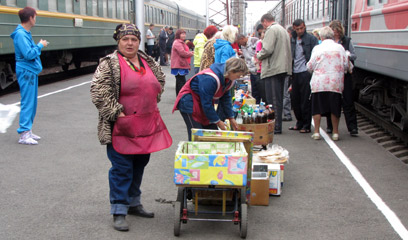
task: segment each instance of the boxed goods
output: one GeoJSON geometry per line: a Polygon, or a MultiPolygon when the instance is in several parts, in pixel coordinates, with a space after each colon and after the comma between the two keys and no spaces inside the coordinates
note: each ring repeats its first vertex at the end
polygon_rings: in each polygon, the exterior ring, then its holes
{"type": "Polygon", "coordinates": [[[267,176],[263,178],[253,177],[251,180],[251,190],[250,205],[255,205],[268,206],[269,204],[269,190],[268,192],[269,186],[269,179],[267,176]]]}
{"type": "Polygon", "coordinates": [[[272,122],[257,124],[239,124],[238,127],[238,131],[254,132],[254,139],[253,144],[256,145],[266,145],[273,142],[273,135],[275,123],[275,121],[270,121],[272,122]]]}
{"type": "Polygon", "coordinates": [[[253,168],[251,183],[251,191],[250,204],[253,205],[259,205],[268,206],[269,204],[269,184],[268,167],[265,163],[264,165],[254,165],[253,168]]]}
{"type": "Polygon", "coordinates": [[[248,154],[242,142],[180,142],[175,156],[174,173],[174,183],[176,184],[209,185],[247,186],[247,178],[248,154]]]}
{"type": "MultiPolygon", "coordinates": [[[[284,164],[268,163],[267,162],[268,170],[269,190],[269,195],[281,195],[284,179],[284,164]]],[[[265,165],[265,163],[253,163],[253,168],[258,165],[265,165]]]]}

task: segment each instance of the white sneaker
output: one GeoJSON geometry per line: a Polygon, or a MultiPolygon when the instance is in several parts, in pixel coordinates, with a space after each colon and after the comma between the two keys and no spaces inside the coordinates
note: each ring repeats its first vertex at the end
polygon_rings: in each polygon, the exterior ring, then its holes
{"type": "Polygon", "coordinates": [[[31,132],[33,131],[31,129],[29,132],[30,137],[35,140],[40,140],[41,138],[41,137],[31,132]]]}
{"type": "Polygon", "coordinates": [[[28,131],[24,131],[26,132],[21,133],[18,143],[20,144],[31,145],[37,145],[38,143],[37,141],[32,138],[31,139],[30,132],[28,131]]]}

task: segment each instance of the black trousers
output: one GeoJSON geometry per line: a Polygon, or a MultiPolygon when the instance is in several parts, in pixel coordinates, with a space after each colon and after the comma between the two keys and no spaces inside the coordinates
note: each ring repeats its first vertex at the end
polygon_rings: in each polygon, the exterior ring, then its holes
{"type": "MultiPolygon", "coordinates": [[[[357,124],[356,112],[354,103],[353,98],[353,86],[352,75],[350,74],[345,74],[344,81],[344,88],[342,96],[342,105],[346,123],[347,127],[347,128],[349,132],[355,129],[358,129],[357,124]]],[[[329,115],[327,118],[327,127],[328,129],[332,129],[332,125],[331,118],[329,115]]]]}
{"type": "Polygon", "coordinates": [[[260,79],[258,75],[255,75],[251,73],[250,76],[251,84],[252,96],[256,99],[256,103],[259,104],[261,99],[261,97],[260,93],[258,89],[259,81],[260,79]]]}
{"type": "Polygon", "coordinates": [[[195,121],[192,116],[192,114],[191,114],[180,112],[186,125],[188,133],[188,140],[191,141],[191,128],[206,129],[210,129],[217,130],[218,128],[216,124],[210,124],[205,126],[200,123],[195,121]]]}
{"type": "Polygon", "coordinates": [[[181,76],[183,75],[177,75],[175,76],[176,80],[176,96],[177,96],[179,92],[186,82],[186,77],[185,75],[181,76]]]}
{"type": "Polygon", "coordinates": [[[306,129],[310,130],[311,126],[311,121],[312,117],[311,112],[311,102],[310,98],[311,94],[310,82],[311,78],[311,74],[307,71],[305,72],[297,73],[293,73],[292,78],[291,102],[294,113],[297,120],[296,127],[299,129],[306,129]]]}
{"type": "Polygon", "coordinates": [[[160,47],[160,65],[164,66],[165,65],[166,65],[165,57],[166,49],[166,45],[161,44],[159,45],[160,47]]]}
{"type": "Polygon", "coordinates": [[[275,111],[275,132],[277,133],[281,133],[282,131],[282,123],[283,101],[284,87],[285,79],[287,74],[285,73],[281,73],[283,74],[278,74],[273,76],[262,79],[261,83],[265,84],[264,85],[265,93],[266,101],[265,99],[266,104],[272,104],[275,111]]]}

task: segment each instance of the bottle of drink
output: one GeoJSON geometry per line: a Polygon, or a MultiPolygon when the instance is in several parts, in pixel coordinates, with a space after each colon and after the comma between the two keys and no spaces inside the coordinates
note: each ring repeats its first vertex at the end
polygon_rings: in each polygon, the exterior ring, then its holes
{"type": "Polygon", "coordinates": [[[237,124],[243,124],[243,121],[242,117],[241,112],[239,109],[238,112],[236,120],[237,124]]]}
{"type": "Polygon", "coordinates": [[[258,111],[255,109],[252,115],[252,123],[254,124],[258,123],[256,122],[258,111]]]}
{"type": "Polygon", "coordinates": [[[268,115],[268,120],[272,121],[273,120],[275,119],[275,112],[272,106],[273,105],[269,105],[270,113],[268,115]]]}
{"type": "Polygon", "coordinates": [[[263,110],[259,110],[259,113],[257,117],[257,120],[256,120],[258,124],[263,123],[264,117],[264,115],[263,110]]]}
{"type": "Polygon", "coordinates": [[[246,111],[243,119],[243,124],[249,124],[249,116],[247,112],[246,111]]]}

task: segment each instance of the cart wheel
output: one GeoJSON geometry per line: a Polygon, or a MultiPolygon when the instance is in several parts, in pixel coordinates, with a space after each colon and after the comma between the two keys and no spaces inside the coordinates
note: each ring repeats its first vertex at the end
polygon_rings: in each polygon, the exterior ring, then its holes
{"type": "Polygon", "coordinates": [[[240,229],[240,237],[243,239],[245,239],[247,235],[247,204],[241,204],[241,208],[240,215],[241,216],[240,221],[240,225],[239,223],[240,229]]]}
{"type": "Polygon", "coordinates": [[[240,202],[241,204],[245,204],[247,199],[246,198],[246,188],[242,189],[240,189],[240,202]]]}
{"type": "Polygon", "coordinates": [[[174,236],[178,236],[180,235],[181,221],[180,219],[181,215],[181,202],[177,201],[175,201],[174,206],[174,214],[175,212],[174,219],[174,236]]]}

